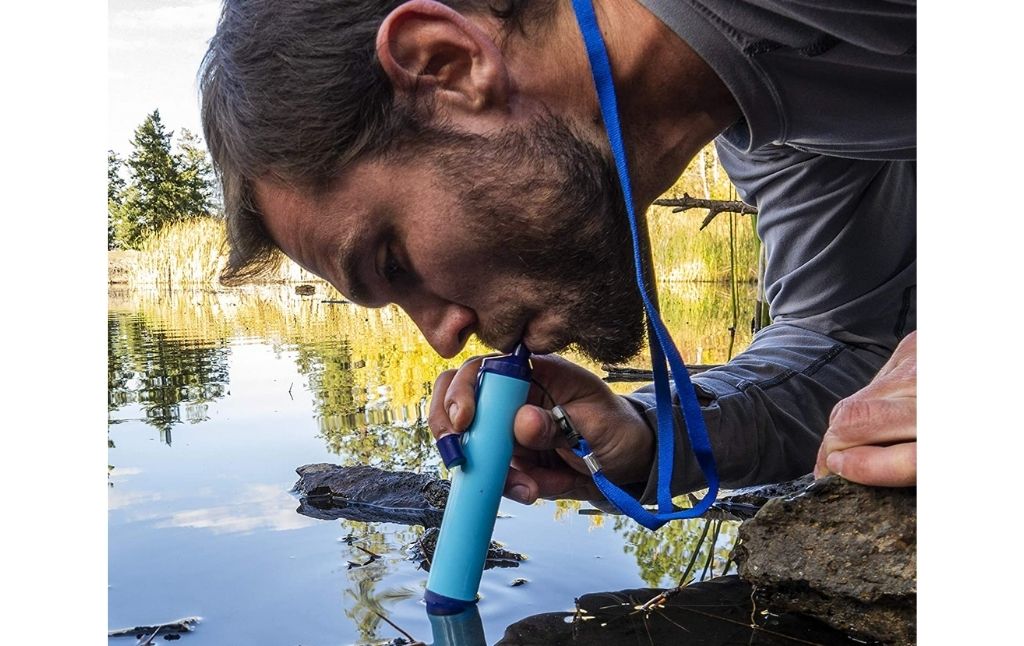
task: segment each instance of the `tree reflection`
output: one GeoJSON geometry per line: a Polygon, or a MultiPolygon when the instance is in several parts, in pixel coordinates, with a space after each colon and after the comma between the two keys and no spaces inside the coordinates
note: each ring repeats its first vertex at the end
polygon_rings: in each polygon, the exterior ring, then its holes
{"type": "Polygon", "coordinates": [[[223,396],[228,384],[228,345],[225,339],[198,340],[181,337],[148,323],[143,316],[120,312],[108,314],[108,410],[112,412],[132,403],[137,403],[142,409],[147,423],[159,430],[163,441],[171,443],[170,427],[183,421],[194,423],[205,420],[208,403],[223,396]]]}
{"type": "MultiPolygon", "coordinates": [[[[371,310],[344,303],[328,286],[316,297],[297,295],[293,285],[263,285],[227,291],[111,290],[109,298],[108,403],[111,412],[133,402],[142,405],[147,422],[160,430],[165,442],[173,425],[182,421],[196,422],[206,418],[208,403],[226,393],[229,345],[239,340],[256,339],[271,344],[280,355],[291,354],[313,400],[313,416],[328,449],[344,464],[372,464],[380,467],[420,470],[438,465],[426,424],[432,385],[438,374],[488,350],[473,338],[459,355],[447,361],[435,353],[409,318],[394,306],[371,310]]],[[[673,283],[664,285],[662,311],[682,353],[691,362],[709,363],[725,361],[731,318],[728,287],[673,283]]],[[[599,367],[569,352],[568,357],[603,375],[599,367]]],[[[639,384],[612,384],[615,392],[630,392],[639,384]]],[[[739,348],[749,341],[749,331],[740,330],[739,348]]],[[[648,360],[645,353],[631,363],[643,367],[648,360]]]]}
{"type": "Polygon", "coordinates": [[[349,583],[344,592],[346,599],[344,612],[356,627],[363,641],[370,642],[378,639],[376,634],[382,617],[390,614],[386,606],[415,597],[423,593],[400,585],[377,590],[377,586],[393,568],[392,561],[405,560],[404,546],[416,540],[422,532],[421,528],[412,528],[386,532],[380,529],[389,525],[364,523],[359,521],[341,520],[341,525],[348,532],[342,542],[347,546],[349,566],[347,572],[349,583]]]}
{"type": "Polygon", "coordinates": [[[651,531],[621,516],[616,516],[613,528],[625,537],[624,551],[635,556],[641,578],[652,587],[683,585],[734,571],[731,556],[739,522],[714,520],[705,518],[672,521],[656,531],[651,531]]]}

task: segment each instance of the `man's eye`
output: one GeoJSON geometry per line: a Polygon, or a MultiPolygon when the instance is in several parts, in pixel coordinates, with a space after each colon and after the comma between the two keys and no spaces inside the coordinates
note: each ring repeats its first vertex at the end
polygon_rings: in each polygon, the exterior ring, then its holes
{"type": "Polygon", "coordinates": [[[383,271],[385,279],[389,282],[393,282],[405,273],[405,270],[397,260],[392,252],[388,250],[385,258],[384,269],[383,271]]]}

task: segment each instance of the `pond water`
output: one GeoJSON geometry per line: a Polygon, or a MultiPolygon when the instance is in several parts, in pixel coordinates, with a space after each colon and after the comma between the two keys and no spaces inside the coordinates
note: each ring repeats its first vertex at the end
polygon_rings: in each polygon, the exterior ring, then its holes
{"type": "MultiPolygon", "coordinates": [[[[431,628],[421,600],[428,574],[407,556],[406,549],[424,530],[395,524],[316,520],[296,513],[298,501],[290,492],[300,465],[322,462],[444,474],[424,422],[433,380],[439,372],[487,349],[474,343],[453,361],[437,358],[408,319],[397,309],[368,310],[344,303],[318,285],[313,295],[298,296],[293,286],[265,286],[229,291],[109,291],[109,413],[108,624],[110,629],[162,623],[188,616],[202,617],[194,632],[181,636],[189,644],[385,644],[402,635],[383,616],[416,638],[431,643],[431,628]]],[[[487,643],[495,643],[511,623],[533,614],[574,609],[574,599],[585,593],[643,587],[673,587],[683,577],[694,580],[735,570],[729,558],[736,525],[722,524],[714,545],[704,533],[710,520],[679,521],[654,534],[625,518],[587,513],[587,504],[543,501],[529,507],[503,499],[494,538],[529,558],[518,567],[485,571],[479,608],[487,643]]],[[[720,363],[749,344],[753,292],[742,287],[736,339],[731,338],[731,294],[727,285],[672,284],[661,287],[666,322],[689,363],[720,363]]],[[[109,638],[111,644],[135,644],[134,637],[109,638]]],[[[628,392],[637,384],[614,384],[617,392],[628,392]]]]}

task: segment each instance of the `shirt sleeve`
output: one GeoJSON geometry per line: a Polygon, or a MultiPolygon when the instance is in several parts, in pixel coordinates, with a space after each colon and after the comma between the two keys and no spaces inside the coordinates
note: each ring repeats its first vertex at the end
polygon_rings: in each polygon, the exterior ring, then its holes
{"type": "MultiPolygon", "coordinates": [[[[773,323],[757,334],[749,347],[726,365],[692,377],[705,418],[722,485],[728,488],[792,479],[811,471],[833,405],[866,385],[892,353],[899,341],[916,327],[916,199],[915,162],[858,160],[824,156],[779,146],[742,154],[719,140],[720,158],[744,200],[759,207],[758,231],[767,251],[765,286],[773,323]]],[[[675,464],[671,489],[676,494],[706,486],[689,444],[675,392],[675,464]]],[[[656,428],[655,397],[651,384],[626,397],[646,416],[652,429],[656,428]]],[[[648,502],[655,500],[657,471],[655,463],[641,500],[648,502]]]]}

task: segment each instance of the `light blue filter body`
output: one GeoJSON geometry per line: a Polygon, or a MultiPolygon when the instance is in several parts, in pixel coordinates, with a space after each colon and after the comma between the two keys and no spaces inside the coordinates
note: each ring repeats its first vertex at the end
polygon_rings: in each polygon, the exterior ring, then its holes
{"type": "Polygon", "coordinates": [[[443,614],[457,611],[460,605],[475,602],[496,517],[513,450],[513,423],[517,411],[526,401],[530,385],[528,367],[525,378],[488,371],[485,364],[481,369],[474,420],[462,437],[462,446],[467,462],[453,469],[452,483],[428,577],[426,598],[428,612],[443,614]]]}

